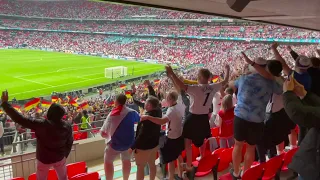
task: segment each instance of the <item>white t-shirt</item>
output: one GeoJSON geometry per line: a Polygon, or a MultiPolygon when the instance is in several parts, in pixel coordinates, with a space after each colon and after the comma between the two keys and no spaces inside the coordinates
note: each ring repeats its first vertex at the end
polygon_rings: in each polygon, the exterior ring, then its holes
{"type": "Polygon", "coordinates": [[[215,94],[222,88],[222,84],[220,83],[216,83],[218,84],[211,83],[213,84],[204,84],[192,85],[188,85],[187,93],[190,95],[190,107],[189,109],[190,113],[195,114],[201,115],[202,114],[208,114],[211,107],[211,103],[215,94]]]}
{"type": "Polygon", "coordinates": [[[172,139],[176,139],[180,137],[182,134],[182,122],[185,110],[185,106],[183,104],[179,103],[175,104],[177,105],[168,108],[165,117],[166,117],[170,120],[169,121],[167,124],[167,134],[168,138],[172,139]]]}
{"type": "Polygon", "coordinates": [[[213,110],[212,114],[215,115],[217,115],[221,108],[221,102],[222,100],[220,92],[219,92],[215,93],[215,94],[212,101],[213,106],[213,110]]]}

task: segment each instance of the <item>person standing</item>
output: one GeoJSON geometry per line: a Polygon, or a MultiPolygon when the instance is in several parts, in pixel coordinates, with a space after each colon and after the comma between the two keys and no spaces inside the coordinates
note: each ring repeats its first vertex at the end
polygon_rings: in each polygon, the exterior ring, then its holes
{"type": "MultiPolygon", "coordinates": [[[[246,150],[244,161],[244,165],[243,172],[250,168],[254,160],[255,156],[255,151],[257,143],[260,141],[263,135],[264,124],[266,107],[270,98],[272,93],[281,94],[282,90],[281,86],[274,81],[265,78],[259,74],[256,70],[258,68],[266,68],[267,62],[263,58],[258,58],[252,61],[243,52],[242,54],[247,63],[251,65],[249,68],[252,73],[248,75],[243,75],[233,83],[235,84],[230,83],[230,86],[237,90],[238,90],[237,100],[237,105],[234,112],[235,116],[234,121],[234,132],[235,144],[232,156],[234,168],[229,171],[234,179],[241,179],[240,166],[242,158],[242,149],[245,141],[248,144],[246,150]]],[[[270,73],[279,74],[282,70],[281,63],[277,63],[280,68],[275,68],[270,70],[276,70],[276,73],[272,72],[270,73]]]]}
{"type": "Polygon", "coordinates": [[[192,179],[191,172],[193,171],[192,164],[192,143],[197,147],[201,147],[204,143],[204,139],[211,137],[211,134],[209,120],[209,110],[211,107],[211,103],[213,99],[214,94],[220,90],[228,81],[229,77],[230,67],[226,65],[226,77],[221,83],[216,83],[208,84],[210,80],[211,74],[208,69],[200,69],[198,72],[198,84],[194,85],[185,85],[181,79],[174,73],[171,66],[166,66],[166,71],[168,76],[179,88],[179,89],[184,91],[190,95],[190,105],[189,110],[190,112],[186,118],[183,127],[183,136],[185,139],[185,146],[187,158],[187,175],[192,179]]]}
{"type": "MultiPolygon", "coordinates": [[[[303,88],[307,91],[311,91],[312,85],[312,78],[309,73],[308,69],[313,66],[311,60],[307,57],[302,55],[298,56],[295,57],[295,65],[294,69],[292,69],[288,66],[286,62],[280,54],[277,49],[279,44],[275,43],[273,44],[272,44],[271,48],[277,60],[281,62],[283,67],[283,71],[285,75],[290,76],[292,75],[295,80],[299,83],[305,87],[303,88]]],[[[298,143],[299,146],[304,137],[307,133],[308,129],[305,127],[299,125],[298,143]]],[[[319,83],[316,81],[314,81],[314,83],[319,83]]]]}
{"type": "Polygon", "coordinates": [[[47,113],[47,120],[35,121],[24,117],[13,108],[8,102],[8,92],[4,91],[1,98],[2,102],[1,106],[10,118],[15,122],[20,124],[25,127],[35,131],[37,138],[36,156],[37,162],[37,170],[36,175],[39,180],[47,179],[48,173],[50,168],[53,167],[56,171],[59,180],[67,180],[66,159],[70,153],[73,144],[73,140],[72,129],[70,124],[62,120],[63,116],[65,115],[65,111],[62,106],[56,104],[52,104],[49,109],[47,113]]]}
{"type": "Polygon", "coordinates": [[[140,118],[138,113],[134,110],[129,108],[125,105],[127,98],[124,94],[121,94],[116,97],[115,106],[109,114],[100,131],[102,137],[106,138],[106,143],[107,145],[105,150],[104,161],[104,166],[105,170],[106,180],[112,180],[114,173],[114,167],[113,163],[115,159],[118,155],[121,155],[123,176],[123,180],[128,180],[130,174],[131,166],[131,161],[130,163],[131,155],[129,149],[134,142],[134,124],[139,122],[140,118]]]}
{"type": "Polygon", "coordinates": [[[219,132],[220,142],[220,148],[229,148],[233,146],[234,144],[233,131],[234,111],[233,99],[232,95],[228,94],[227,95],[223,97],[221,104],[221,109],[218,113],[216,117],[216,122],[215,120],[216,126],[220,128],[219,132]]]}
{"type": "Polygon", "coordinates": [[[153,117],[149,116],[142,116],[141,121],[149,120],[157,124],[162,125],[167,123],[167,135],[165,141],[164,146],[160,148],[162,163],[165,164],[169,163],[169,180],[175,180],[175,160],[179,159],[178,160],[178,169],[179,171],[178,178],[182,180],[182,169],[180,165],[182,162],[182,157],[179,157],[184,149],[184,140],[182,136],[182,122],[185,110],[185,106],[181,103],[177,102],[179,94],[175,91],[172,91],[167,94],[166,100],[169,106],[166,113],[164,117],[160,118],[153,117]]]}
{"type": "MultiPolygon", "coordinates": [[[[156,176],[156,167],[155,162],[156,158],[156,154],[158,150],[161,126],[151,121],[143,121],[138,124],[137,129],[136,135],[135,142],[131,148],[134,152],[137,168],[137,175],[136,180],[144,180],[144,167],[148,164],[150,172],[150,180],[154,180],[156,176]]],[[[143,104],[145,112],[145,115],[148,115],[152,117],[156,117],[161,118],[162,116],[162,112],[160,108],[159,101],[155,96],[149,96],[145,103],[138,103],[141,105],[143,104]]],[[[137,103],[138,101],[134,99],[134,102],[137,103]]]]}
{"type": "Polygon", "coordinates": [[[283,96],[284,106],[285,110],[292,121],[301,126],[308,128],[309,130],[305,137],[301,143],[299,148],[288,167],[290,169],[298,173],[299,175],[299,180],[319,180],[320,178],[319,163],[320,165],[320,101],[320,97],[313,93],[304,90],[304,86],[300,84],[293,78],[291,78],[284,83],[283,88],[284,93],[283,96]]]}

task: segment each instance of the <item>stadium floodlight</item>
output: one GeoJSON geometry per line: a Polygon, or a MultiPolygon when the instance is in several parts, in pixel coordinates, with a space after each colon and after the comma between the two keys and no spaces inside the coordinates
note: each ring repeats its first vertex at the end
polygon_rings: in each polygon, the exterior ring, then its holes
{"type": "Polygon", "coordinates": [[[123,77],[127,76],[127,67],[121,66],[117,66],[115,67],[105,68],[105,77],[111,79],[123,77]]]}

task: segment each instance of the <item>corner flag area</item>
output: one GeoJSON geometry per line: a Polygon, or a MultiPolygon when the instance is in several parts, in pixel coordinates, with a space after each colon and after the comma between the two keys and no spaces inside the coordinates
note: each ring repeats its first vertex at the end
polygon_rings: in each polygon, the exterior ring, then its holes
{"type": "Polygon", "coordinates": [[[50,52],[37,50],[15,49],[2,49],[0,52],[1,57],[0,61],[1,65],[0,78],[0,90],[5,90],[6,87],[10,94],[11,98],[15,97],[19,99],[25,99],[37,96],[41,96],[50,95],[52,91],[61,92],[75,90],[110,83],[118,80],[122,80],[139,76],[145,75],[164,70],[164,65],[154,64],[132,61],[110,59],[98,57],[81,55],[68,54],[56,52],[50,52]],[[105,78],[105,68],[115,67],[122,66],[127,67],[128,76],[115,79],[105,78]]]}

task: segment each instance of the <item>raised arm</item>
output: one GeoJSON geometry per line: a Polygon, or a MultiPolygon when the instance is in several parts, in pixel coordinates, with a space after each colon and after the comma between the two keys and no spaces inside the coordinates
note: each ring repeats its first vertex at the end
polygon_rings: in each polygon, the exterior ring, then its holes
{"type": "Polygon", "coordinates": [[[228,85],[226,84],[229,82],[230,72],[230,66],[228,65],[225,66],[225,71],[226,75],[223,81],[219,82],[223,85],[222,86],[228,85]]]}
{"type": "Polygon", "coordinates": [[[278,50],[277,49],[278,45],[277,43],[273,43],[271,47],[271,49],[275,56],[276,60],[280,61],[283,67],[283,70],[286,75],[290,75],[291,71],[292,71],[283,58],[280,54],[278,50]]]}
{"type": "Polygon", "coordinates": [[[273,80],[276,78],[273,76],[262,67],[257,64],[249,58],[247,56],[243,51],[242,54],[246,63],[250,65],[262,76],[267,79],[273,80]]]}
{"type": "Polygon", "coordinates": [[[156,97],[157,97],[154,89],[151,84],[149,80],[147,80],[144,82],[145,86],[146,84],[149,92],[148,95],[149,93],[149,97],[150,95],[156,97]]]}
{"type": "Polygon", "coordinates": [[[176,85],[178,87],[182,90],[186,91],[187,89],[187,85],[184,84],[183,81],[181,81],[173,71],[172,67],[169,65],[168,65],[164,68],[166,68],[166,71],[168,76],[176,85]]]}
{"type": "Polygon", "coordinates": [[[294,51],[292,50],[291,46],[287,46],[287,49],[294,60],[296,60],[297,59],[299,55],[294,51]]]}
{"type": "Polygon", "coordinates": [[[140,107],[143,108],[144,108],[144,103],[143,103],[138,100],[136,100],[134,96],[136,92],[136,89],[135,84],[132,84],[131,88],[132,86],[132,93],[131,94],[133,98],[132,97],[134,104],[135,104],[140,107]]]}
{"type": "Polygon", "coordinates": [[[41,125],[45,122],[43,121],[36,121],[29,119],[26,118],[16,111],[8,102],[8,92],[6,91],[5,90],[2,94],[2,103],[1,105],[3,109],[10,118],[15,122],[23,126],[23,127],[35,130],[41,127],[41,125]]]}

